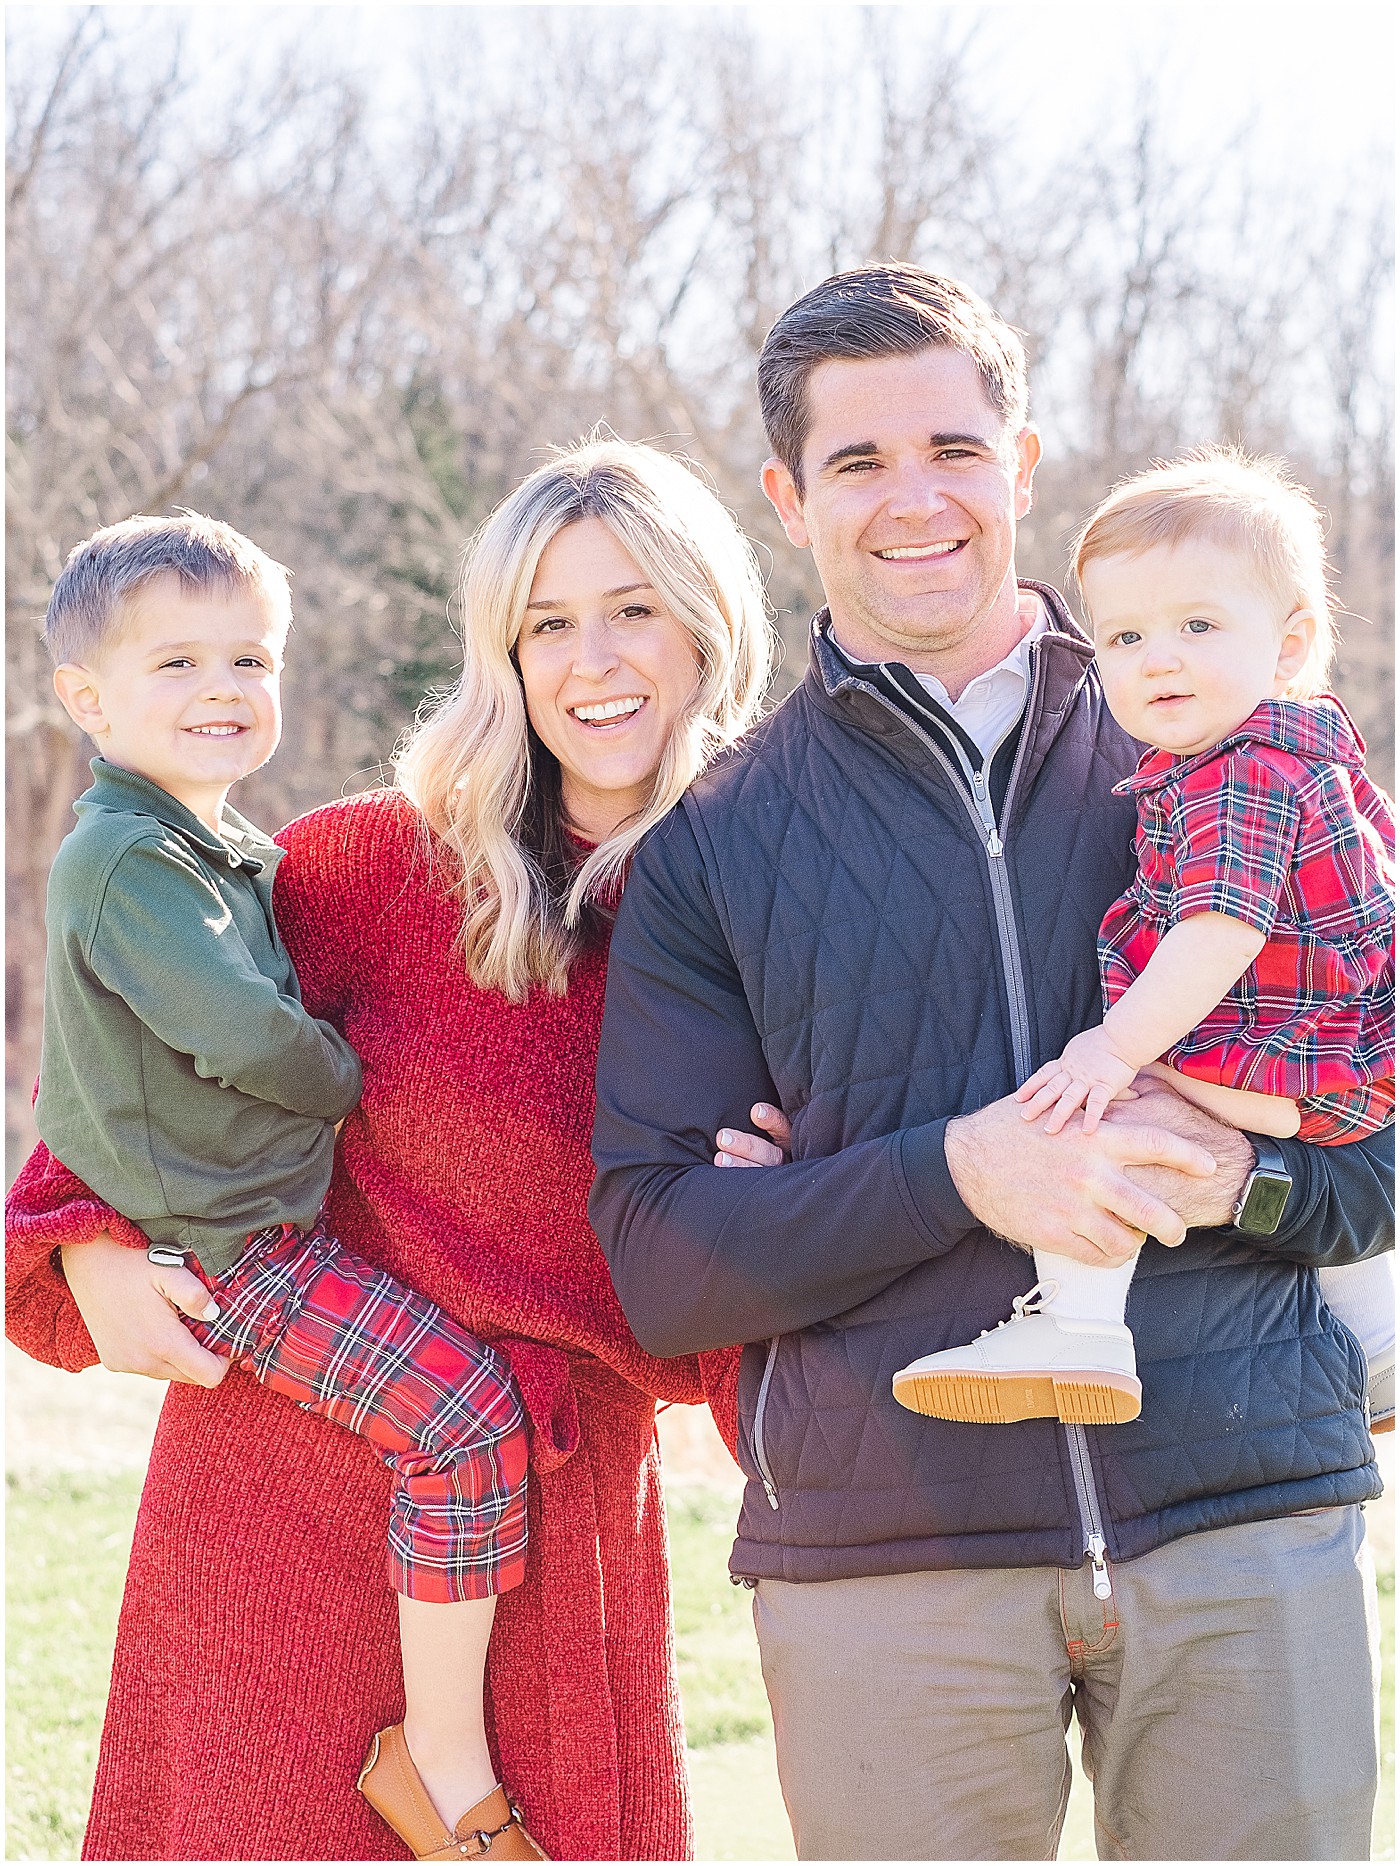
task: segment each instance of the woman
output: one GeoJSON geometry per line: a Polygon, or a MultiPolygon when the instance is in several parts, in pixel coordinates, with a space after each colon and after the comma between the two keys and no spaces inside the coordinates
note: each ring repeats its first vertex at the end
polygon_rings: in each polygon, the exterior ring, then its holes
{"type": "MultiPolygon", "coordinates": [[[[649,449],[608,442],[581,447],[532,474],[488,519],[469,549],[462,586],[464,669],[456,690],[414,731],[397,761],[398,787],[327,806],[287,827],[275,907],[309,1009],[340,1027],[363,1059],[366,1093],[344,1129],[328,1210],[337,1235],[508,1352],[531,1422],[531,1558],[527,1581],[501,1599],[488,1670],[496,1759],[546,1852],[558,1858],[683,1858],[691,1848],[653,1425],[655,1401],[730,1397],[733,1357],[655,1361],[630,1336],[585,1216],[595,1055],[609,914],[634,844],[672,805],[712,751],[753,719],[768,669],[770,637],[753,555],[727,514],[687,468],[649,449]]],[[[400,1717],[393,1597],[380,1581],[386,1477],[372,1450],[237,1375],[226,1380],[172,1315],[205,1300],[193,1277],[147,1264],[141,1239],[40,1148],[14,1186],[9,1212],[8,1331],[25,1351],[71,1368],[94,1361],[213,1385],[173,1384],[161,1416],[135,1535],[85,1854],[97,1858],[386,1858],[404,1849],[353,1788],[371,1735],[400,1717]]]]}

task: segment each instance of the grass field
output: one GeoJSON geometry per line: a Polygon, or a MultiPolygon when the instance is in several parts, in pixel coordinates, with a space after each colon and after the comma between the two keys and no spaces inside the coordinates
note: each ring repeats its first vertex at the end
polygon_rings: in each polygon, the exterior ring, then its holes
{"type": "MultiPolygon", "coordinates": [[[[45,1483],[13,1477],[8,1484],[8,1859],[72,1859],[77,1855],[95,1761],[113,1635],[140,1474],[131,1471],[103,1478],[71,1473],[45,1483]]],[[[748,1591],[730,1586],[723,1569],[733,1525],[733,1496],[727,1490],[685,1485],[673,1493],[671,1523],[678,1645],[696,1798],[698,1854],[701,1859],[791,1860],[793,1852],[773,1769],[769,1720],[753,1638],[748,1591]]],[[[1394,1710],[1387,1693],[1383,1709],[1386,1780],[1378,1810],[1374,1858],[1394,1858],[1394,1710]]],[[[1060,1858],[1084,1860],[1095,1857],[1087,1798],[1081,1790],[1073,1803],[1060,1858]]],[[[1394,1596],[1393,1571],[1381,1581],[1387,1654],[1393,1654],[1394,1596]]]]}
{"type": "Polygon", "coordinates": [[[7,1478],[7,1704],[6,1709],[7,1859],[72,1859],[77,1857],[95,1767],[117,1615],[140,1482],[139,1472],[95,1480],[65,1473],[48,1485],[7,1478]]]}
{"type": "MultiPolygon", "coordinates": [[[[114,1631],[150,1425],[122,1412],[129,1396],[141,1400],[144,1382],[115,1383],[112,1401],[94,1405],[111,1376],[62,1377],[30,1364],[21,1378],[41,1380],[43,1407],[11,1401],[7,1529],[7,1849],[8,1859],[73,1859],[78,1852],[96,1758],[114,1631]],[[106,1409],[100,1440],[86,1437],[95,1411],[106,1409]],[[66,1460],[79,1467],[40,1477],[37,1468],[66,1460]]],[[[794,1856],[773,1762],[771,1728],[752,1627],[750,1593],[729,1583],[726,1568],[736,1508],[734,1469],[703,1455],[673,1457],[668,1445],[668,1469],[691,1475],[668,1485],[677,1642],[695,1796],[699,1859],[789,1860],[794,1856]]],[[[1383,1776],[1372,1858],[1395,1857],[1393,1690],[1388,1681],[1382,1704],[1383,1776]]],[[[1382,1504],[1372,1527],[1382,1561],[1381,1602],[1387,1681],[1393,1679],[1394,1621],[1393,1535],[1382,1504]]],[[[1059,1858],[1087,1861],[1095,1857],[1089,1796],[1078,1777],[1059,1858]]],[[[670,1429],[691,1431],[695,1420],[680,1418],[670,1429]]]]}

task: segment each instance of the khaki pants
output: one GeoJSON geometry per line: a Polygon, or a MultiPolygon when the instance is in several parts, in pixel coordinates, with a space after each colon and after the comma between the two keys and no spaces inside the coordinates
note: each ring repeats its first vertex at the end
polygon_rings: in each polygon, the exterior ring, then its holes
{"type": "Polygon", "coordinates": [[[755,1589],[755,1620],[774,1719],[780,1778],[801,1859],[1050,1859],[1056,1852],[1072,1774],[1066,1736],[1072,1714],[1081,1723],[1083,1767],[1093,1783],[1099,1857],[1138,1860],[1366,1860],[1376,1785],[1379,1649],[1374,1573],[1358,1506],[1193,1534],[1111,1570],[1112,1597],[1095,1599],[1089,1569],[957,1570],[802,1584],[764,1580],[755,1589]]]}

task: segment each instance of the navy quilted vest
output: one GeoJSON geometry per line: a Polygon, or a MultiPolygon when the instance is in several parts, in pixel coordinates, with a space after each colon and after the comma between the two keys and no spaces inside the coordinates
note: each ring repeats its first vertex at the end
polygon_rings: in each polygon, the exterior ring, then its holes
{"type": "MultiPolygon", "coordinates": [[[[1056,593],[1037,584],[1055,626],[1035,647],[1032,696],[1000,826],[1005,846],[993,851],[974,800],[916,725],[844,668],[819,633],[804,684],[683,801],[776,1091],[794,1120],[794,1158],[818,1156],[997,1099],[1101,1012],[1094,939],[1102,913],[1133,874],[1134,806],[1110,793],[1138,753],[1105,709],[1088,648],[1056,593]]],[[[1192,1530],[1372,1498],[1381,1490],[1362,1411],[1364,1364],[1356,1343],[1320,1303],[1313,1273],[1248,1247],[1232,1231],[1196,1232],[1175,1252],[1148,1241],[1128,1308],[1145,1393],[1140,1419],[1111,1429],[1063,1428],[1049,1420],[992,1428],[921,1419],[893,1404],[889,1379],[910,1358],[967,1340],[1003,1318],[1034,1277],[1029,1259],[983,1231],[907,1273],[871,1300],[820,1325],[746,1348],[741,1375],[741,1453],[750,1476],[732,1565],[736,1574],[800,1580],[950,1566],[1082,1563],[1089,1531],[1101,1531],[1110,1557],[1127,1559],[1192,1530]]]]}

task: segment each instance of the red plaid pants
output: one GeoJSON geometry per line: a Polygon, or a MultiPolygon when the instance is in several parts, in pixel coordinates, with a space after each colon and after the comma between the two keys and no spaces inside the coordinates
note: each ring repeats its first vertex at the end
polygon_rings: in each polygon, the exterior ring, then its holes
{"type": "Polygon", "coordinates": [[[388,1542],[389,1579],[395,1590],[411,1598],[442,1602],[482,1598],[504,1592],[524,1579],[527,1451],[523,1409],[504,1358],[449,1319],[435,1304],[342,1248],[319,1221],[304,1235],[288,1225],[259,1234],[232,1269],[216,1279],[195,1268],[220,1303],[216,1321],[187,1323],[200,1342],[307,1410],[344,1426],[372,1444],[394,1476],[388,1542]]]}

